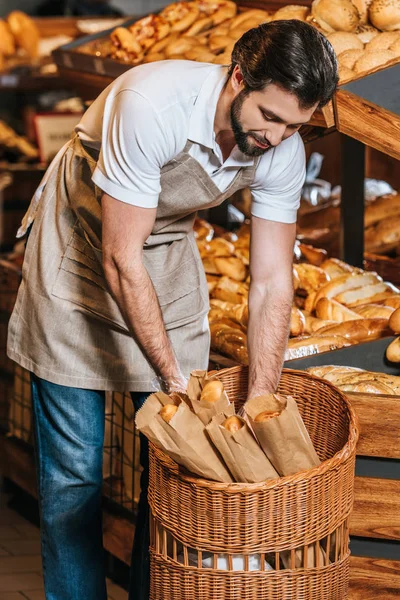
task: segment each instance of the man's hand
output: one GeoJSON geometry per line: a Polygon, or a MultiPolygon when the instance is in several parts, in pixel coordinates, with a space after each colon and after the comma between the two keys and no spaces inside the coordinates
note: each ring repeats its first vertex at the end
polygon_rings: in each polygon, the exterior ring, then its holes
{"type": "Polygon", "coordinates": [[[118,305],[130,331],[158,375],[165,380],[173,378],[180,383],[183,379],[178,363],[166,331],[158,299],[151,280],[143,263],[143,246],[152,231],[156,216],[156,209],[142,208],[123,203],[104,193],[102,200],[102,227],[103,265],[106,279],[112,294],[118,305]]]}
{"type": "Polygon", "coordinates": [[[290,316],[293,297],[292,268],[295,234],[295,224],[284,224],[253,217],[252,223],[250,263],[251,280],[249,298],[248,348],[249,354],[249,379],[248,398],[275,391],[279,381],[290,328],[290,316]]]}

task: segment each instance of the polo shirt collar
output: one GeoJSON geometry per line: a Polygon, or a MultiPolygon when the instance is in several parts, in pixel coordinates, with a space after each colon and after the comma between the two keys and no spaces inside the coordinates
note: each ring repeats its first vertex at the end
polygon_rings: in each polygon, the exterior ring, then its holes
{"type": "MultiPolygon", "coordinates": [[[[221,92],[227,79],[229,69],[225,66],[214,66],[205,80],[195,101],[190,119],[188,139],[193,142],[211,149],[215,151],[216,144],[214,130],[214,122],[217,104],[221,92]]],[[[235,146],[231,154],[225,162],[225,166],[240,166],[240,167],[253,165],[254,159],[245,155],[235,146]]]]}

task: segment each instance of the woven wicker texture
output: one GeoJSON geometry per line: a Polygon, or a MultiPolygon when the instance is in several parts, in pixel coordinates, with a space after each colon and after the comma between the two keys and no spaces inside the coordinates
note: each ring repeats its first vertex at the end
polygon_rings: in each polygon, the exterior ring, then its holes
{"type": "MultiPolygon", "coordinates": [[[[202,598],[213,600],[343,600],[347,597],[348,581],[349,535],[347,518],[352,509],[356,442],[358,433],[355,415],[344,395],[328,382],[303,372],[284,370],[279,387],[279,393],[294,395],[322,464],[314,469],[276,480],[258,484],[222,484],[192,476],[154,446],[150,446],[150,476],[149,499],[151,510],[151,600],[188,600],[202,598]],[[310,569],[308,559],[315,550],[316,566],[310,569]],[[255,571],[248,566],[256,556],[259,561],[255,571]],[[226,567],[220,567],[219,558],[226,556],[226,567]],[[239,557],[242,561],[239,572],[234,561],[239,557]],[[266,570],[265,560],[275,569],[266,570]]],[[[239,410],[246,398],[248,373],[246,367],[236,367],[218,372],[230,398],[239,410]]]]}
{"type": "MultiPolygon", "coordinates": [[[[190,547],[217,552],[275,552],[310,544],[331,534],[345,521],[352,509],[356,442],[358,435],[355,415],[345,396],[328,382],[299,371],[284,370],[279,388],[282,394],[291,394],[295,397],[304,421],[319,456],[324,462],[314,469],[276,480],[258,484],[225,484],[200,479],[185,473],[177,464],[155,447],[151,445],[149,502],[154,517],[179,540],[190,547]]],[[[244,366],[220,371],[219,375],[229,396],[239,408],[246,398],[247,384],[247,370],[244,366]]]]}

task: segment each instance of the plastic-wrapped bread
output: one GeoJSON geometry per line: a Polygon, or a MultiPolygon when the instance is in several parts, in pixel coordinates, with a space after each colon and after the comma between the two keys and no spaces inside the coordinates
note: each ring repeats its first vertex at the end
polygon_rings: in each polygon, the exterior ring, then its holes
{"type": "Polygon", "coordinates": [[[317,333],[313,335],[290,339],[288,343],[288,347],[285,353],[285,360],[293,360],[320,353],[334,350],[352,345],[354,342],[342,336],[329,334],[319,335],[318,331],[317,333]]]}

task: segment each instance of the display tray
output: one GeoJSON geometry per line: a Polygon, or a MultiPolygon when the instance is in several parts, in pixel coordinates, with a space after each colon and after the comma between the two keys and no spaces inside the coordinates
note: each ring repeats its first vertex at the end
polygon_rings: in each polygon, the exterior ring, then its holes
{"type": "MultiPolygon", "coordinates": [[[[328,365],[333,365],[355,367],[361,368],[366,370],[382,372],[394,375],[400,375],[400,364],[391,363],[385,359],[385,353],[387,346],[398,336],[391,336],[376,340],[362,343],[344,348],[316,354],[298,359],[285,361],[284,367],[293,369],[304,370],[310,367],[328,365]]],[[[232,359],[211,351],[210,356],[210,369],[219,369],[235,366],[239,364],[232,359]]]]}

